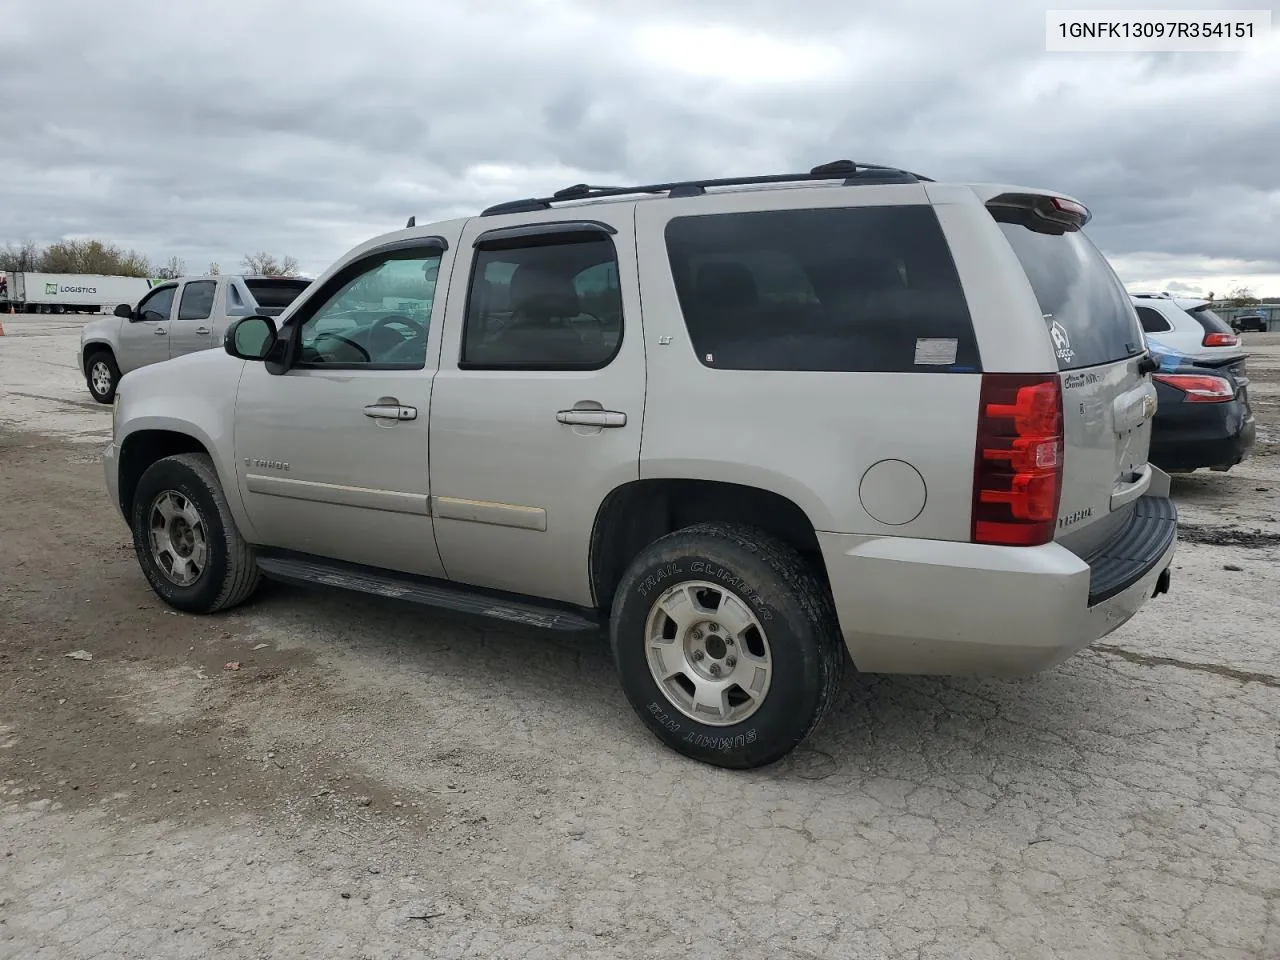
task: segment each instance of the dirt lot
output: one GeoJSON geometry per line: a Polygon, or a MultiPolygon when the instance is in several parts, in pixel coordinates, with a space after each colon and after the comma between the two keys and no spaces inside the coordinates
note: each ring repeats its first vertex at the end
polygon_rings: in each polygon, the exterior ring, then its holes
{"type": "Polygon", "coordinates": [[[557,639],[388,602],[272,586],[253,605],[214,619],[181,616],[160,605],[139,573],[123,523],[105,498],[99,455],[110,413],[89,400],[72,367],[78,320],[6,317],[0,367],[0,958],[734,957],[739,958],[1193,958],[1280,958],[1280,335],[1251,335],[1253,391],[1263,435],[1254,459],[1229,473],[1183,477],[1174,490],[1187,525],[1171,589],[1121,630],[1060,668],[1027,682],[851,677],[839,707],[811,743],[773,769],[744,774],[715,771],[666,752],[638,724],[617,687],[603,643],[557,639]]]}

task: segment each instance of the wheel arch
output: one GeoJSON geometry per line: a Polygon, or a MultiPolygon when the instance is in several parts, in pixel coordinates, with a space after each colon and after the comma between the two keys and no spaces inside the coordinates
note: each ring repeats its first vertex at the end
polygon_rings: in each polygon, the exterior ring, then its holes
{"type": "Polygon", "coordinates": [[[202,453],[210,456],[220,485],[237,526],[246,538],[251,540],[253,532],[241,498],[234,461],[220,456],[220,449],[230,446],[230,435],[212,434],[193,421],[180,421],[165,417],[149,416],[131,419],[126,433],[117,439],[119,504],[127,517],[130,513],[133,495],[143,473],[151,464],[164,457],[180,453],[202,453]],[[220,444],[216,436],[223,437],[220,444]]]}
{"type": "Polygon", "coordinates": [[[119,365],[117,354],[114,345],[108,340],[90,340],[83,344],[81,350],[81,374],[87,377],[88,373],[88,362],[91,355],[104,351],[110,354],[114,362],[119,365]]]}
{"type": "Polygon", "coordinates": [[[211,456],[210,450],[202,441],[192,434],[172,429],[150,428],[132,431],[119,442],[118,469],[120,507],[126,516],[131,515],[133,499],[141,477],[152,464],[167,457],[183,453],[200,453],[211,456]]]}
{"type": "Polygon", "coordinates": [[[814,523],[795,501],[779,493],[760,487],[715,480],[663,478],[634,480],[614,488],[598,508],[592,532],[589,561],[592,598],[597,608],[607,613],[626,568],[645,547],[666,534],[704,522],[715,521],[746,523],[774,536],[793,547],[825,577],[825,570],[814,523]]]}

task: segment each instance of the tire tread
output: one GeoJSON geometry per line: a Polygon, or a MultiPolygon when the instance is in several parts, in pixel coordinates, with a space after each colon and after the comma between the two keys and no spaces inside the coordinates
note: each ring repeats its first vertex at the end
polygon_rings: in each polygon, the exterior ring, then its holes
{"type": "MultiPolygon", "coordinates": [[[[816,693],[816,704],[808,724],[786,749],[769,753],[716,758],[717,765],[733,768],[752,768],[775,762],[808,737],[821,723],[837,699],[848,658],[830,589],[822,576],[793,548],[783,541],[748,524],[738,522],[710,521],[679,529],[649,544],[625,573],[614,596],[613,617],[617,619],[623,604],[648,565],[641,560],[649,556],[670,560],[707,548],[707,541],[721,541],[761,558],[777,579],[777,588],[794,596],[812,627],[817,643],[821,684],[816,693]]],[[[638,708],[642,720],[647,720],[638,708]]]]}

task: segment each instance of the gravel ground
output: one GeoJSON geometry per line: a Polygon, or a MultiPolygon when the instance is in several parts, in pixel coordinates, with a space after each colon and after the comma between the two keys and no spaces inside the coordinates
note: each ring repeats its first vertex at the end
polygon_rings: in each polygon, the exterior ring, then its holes
{"type": "Polygon", "coordinates": [[[1019,958],[1255,960],[1280,957],[1280,448],[1280,335],[1246,335],[1262,437],[1255,457],[1230,473],[1179,477],[1174,490],[1187,525],[1171,589],[1123,628],[1059,668],[1027,681],[851,677],[833,714],[810,743],[773,769],[739,774],[699,766],[663,749],[641,727],[620,693],[603,642],[555,638],[385,601],[272,586],[252,605],[222,616],[196,619],[164,609],[141,578],[123,524],[105,499],[98,454],[110,413],[92,402],[72,367],[79,318],[5,318],[0,368],[0,958],[476,957],[1019,958]]]}

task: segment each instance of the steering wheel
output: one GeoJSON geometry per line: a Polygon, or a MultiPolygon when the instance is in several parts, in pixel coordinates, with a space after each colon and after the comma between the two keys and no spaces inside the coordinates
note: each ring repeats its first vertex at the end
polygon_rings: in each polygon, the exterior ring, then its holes
{"type": "Polygon", "coordinates": [[[336,333],[330,331],[326,331],[318,334],[315,339],[318,341],[322,339],[334,339],[342,342],[350,346],[359,352],[363,357],[362,362],[371,362],[371,356],[364,346],[355,341],[336,333]]]}
{"type": "Polygon", "coordinates": [[[426,326],[408,316],[397,314],[390,314],[380,318],[372,324],[369,330],[370,339],[383,328],[394,323],[404,325],[412,330],[414,338],[425,335],[426,331],[426,326]]]}
{"type": "Polygon", "coordinates": [[[369,327],[366,338],[371,350],[379,354],[379,362],[399,362],[394,358],[403,352],[401,348],[408,344],[420,344],[427,334],[425,326],[409,317],[399,314],[390,314],[380,318],[369,327]],[[392,330],[394,324],[408,329],[409,335],[400,330],[392,330]]]}

